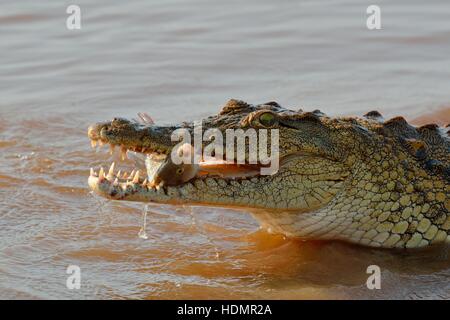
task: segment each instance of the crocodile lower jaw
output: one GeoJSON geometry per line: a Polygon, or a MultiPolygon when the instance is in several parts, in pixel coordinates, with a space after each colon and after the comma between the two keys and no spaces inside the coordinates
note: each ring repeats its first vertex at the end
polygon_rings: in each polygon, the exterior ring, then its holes
{"type": "Polygon", "coordinates": [[[130,180],[109,177],[102,174],[101,168],[98,173],[92,170],[88,180],[88,183],[92,191],[104,197],[115,200],[145,201],[150,201],[160,199],[161,201],[166,200],[166,202],[175,202],[178,197],[169,197],[169,194],[179,194],[176,187],[158,186],[151,186],[147,181],[147,179],[142,179],[139,174],[139,172],[135,174],[134,178],[130,180]]]}
{"type": "MultiPolygon", "coordinates": [[[[212,183],[218,184],[221,183],[238,183],[246,178],[238,179],[225,179],[218,177],[205,175],[176,186],[154,185],[148,182],[147,178],[142,176],[138,170],[131,179],[122,178],[118,178],[114,170],[114,164],[107,174],[102,168],[97,172],[92,169],[88,181],[89,186],[92,191],[101,196],[113,200],[120,200],[144,202],[151,202],[169,204],[198,204],[215,206],[228,204],[217,201],[200,201],[192,196],[193,192],[198,191],[199,186],[205,186],[212,183]]],[[[259,177],[253,177],[252,180],[257,179],[259,177]]],[[[231,202],[229,205],[234,206],[231,202]]]]}

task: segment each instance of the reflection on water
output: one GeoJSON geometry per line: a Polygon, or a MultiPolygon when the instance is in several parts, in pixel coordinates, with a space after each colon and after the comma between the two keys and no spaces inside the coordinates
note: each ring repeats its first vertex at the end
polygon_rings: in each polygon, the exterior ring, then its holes
{"type": "MultiPolygon", "coordinates": [[[[97,167],[110,161],[107,151],[93,152],[86,137],[86,128],[92,122],[119,116],[134,117],[137,112],[146,111],[158,122],[171,122],[195,119],[215,112],[230,98],[240,98],[254,103],[277,100],[283,105],[308,109],[320,108],[328,114],[362,114],[376,107],[387,117],[401,114],[416,124],[432,122],[450,123],[450,25],[448,21],[449,3],[435,0],[425,6],[418,1],[410,1],[407,7],[381,0],[383,31],[368,31],[365,27],[365,1],[281,1],[213,2],[200,0],[188,3],[179,0],[125,3],[106,1],[78,1],[82,11],[82,30],[74,32],[65,28],[65,10],[69,2],[27,1],[3,3],[0,15],[0,83],[1,87],[0,114],[0,298],[287,298],[450,298],[450,261],[448,248],[435,248],[412,253],[364,248],[336,242],[302,242],[265,234],[245,211],[216,208],[148,205],[145,230],[147,239],[137,236],[142,224],[144,205],[134,203],[110,202],[89,193],[87,182],[89,167],[97,167]],[[81,266],[82,284],[80,291],[66,289],[66,267],[72,264],[81,266]],[[366,268],[373,263],[382,268],[382,290],[368,290],[366,268]]],[[[120,167],[132,166],[129,160],[120,167]]]]}

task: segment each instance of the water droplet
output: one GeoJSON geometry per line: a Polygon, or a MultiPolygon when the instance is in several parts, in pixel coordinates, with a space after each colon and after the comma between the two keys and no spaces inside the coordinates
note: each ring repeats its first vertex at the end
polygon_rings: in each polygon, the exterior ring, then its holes
{"type": "Polygon", "coordinates": [[[148,237],[146,233],[146,220],[148,209],[148,205],[144,205],[143,212],[143,224],[138,234],[139,238],[144,239],[144,240],[148,239],[148,237]]]}

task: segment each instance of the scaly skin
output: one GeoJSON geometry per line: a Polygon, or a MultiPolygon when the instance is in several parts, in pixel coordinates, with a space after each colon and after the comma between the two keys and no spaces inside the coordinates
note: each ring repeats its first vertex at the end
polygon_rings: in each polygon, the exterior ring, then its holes
{"type": "MultiPolygon", "coordinates": [[[[225,129],[252,128],[258,130],[264,128],[279,129],[279,154],[281,159],[289,158],[274,175],[232,179],[209,175],[198,177],[176,186],[152,187],[138,175],[127,182],[121,177],[114,182],[114,170],[106,177],[91,171],[89,186],[97,193],[110,199],[148,202],[245,207],[269,231],[303,239],[334,239],[376,247],[393,248],[415,248],[437,243],[450,242],[450,140],[446,131],[433,124],[415,128],[399,117],[384,122],[377,112],[370,112],[363,118],[329,118],[319,111],[307,112],[284,109],[274,102],[258,105],[251,105],[241,101],[230,100],[217,115],[203,119],[203,129],[217,128],[225,134],[225,129]],[[268,127],[260,122],[261,113],[271,112],[276,121],[268,127]]],[[[170,135],[175,128],[184,127],[192,131],[193,123],[186,123],[172,127],[161,127],[120,119],[91,125],[88,134],[91,140],[122,146],[123,150],[131,150],[148,154],[169,154],[176,142],[171,142],[170,135]]]]}

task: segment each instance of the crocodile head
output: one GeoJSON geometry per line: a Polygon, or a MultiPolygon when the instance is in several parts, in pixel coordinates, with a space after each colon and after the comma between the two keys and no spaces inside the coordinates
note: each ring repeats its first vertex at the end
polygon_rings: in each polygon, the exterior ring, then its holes
{"type": "Polygon", "coordinates": [[[449,218],[449,182],[448,177],[449,155],[449,140],[432,126],[415,129],[399,117],[383,123],[377,112],[368,113],[365,118],[330,118],[318,111],[308,112],[288,110],[273,102],[253,106],[242,101],[230,100],[217,115],[206,118],[199,123],[185,123],[166,127],[118,118],[89,126],[88,135],[92,142],[119,146],[124,153],[128,150],[147,155],[148,177],[143,173],[117,175],[113,167],[108,173],[91,171],[89,183],[92,190],[108,199],[177,204],[243,207],[252,213],[262,226],[270,231],[294,237],[318,239],[338,239],[372,246],[393,247],[417,247],[448,240],[449,218]],[[163,168],[166,174],[177,174],[177,166],[167,164],[167,159],[179,142],[172,140],[172,133],[178,129],[185,129],[194,149],[204,151],[211,145],[208,132],[220,132],[223,137],[223,157],[226,161],[210,163],[204,161],[197,173],[186,179],[174,179],[175,183],[168,185],[152,176],[163,168]],[[240,129],[246,132],[252,128],[259,138],[261,133],[267,133],[267,139],[260,138],[254,150],[247,142],[244,147],[244,164],[237,163],[237,152],[227,149],[226,138],[240,129]],[[271,155],[271,161],[277,162],[276,170],[265,170],[274,163],[250,162],[251,150],[271,155]],[[196,140],[196,130],[200,130],[201,141],[196,140]]]}

